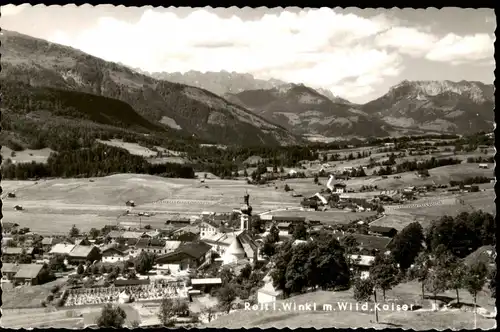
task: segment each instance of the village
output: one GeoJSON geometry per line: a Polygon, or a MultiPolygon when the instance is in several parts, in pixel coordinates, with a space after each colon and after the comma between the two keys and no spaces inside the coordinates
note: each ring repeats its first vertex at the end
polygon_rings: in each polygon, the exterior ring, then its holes
{"type": "MultiPolygon", "coordinates": [[[[368,279],[377,256],[389,254],[395,238],[409,225],[416,221],[428,226],[439,217],[434,214],[422,217],[421,211],[436,209],[462,209],[470,212],[479,211],[471,197],[493,195],[493,178],[479,175],[491,172],[491,163],[471,163],[464,166],[478,171],[470,173],[481,181],[425,181],[429,176],[420,172],[353,177],[353,172],[368,172],[370,165],[349,166],[339,165],[332,170],[332,162],[309,162],[310,177],[297,176],[301,169],[290,169],[284,179],[277,179],[271,184],[257,185],[268,190],[280,191],[285,203],[267,201],[251,186],[230,195],[240,206],[205,211],[181,213],[182,206],[173,213],[158,213],[159,204],[168,204],[171,211],[176,203],[203,206],[203,196],[198,200],[177,199],[157,200],[150,204],[128,200],[122,203],[126,211],[118,222],[90,228],[76,221],[67,231],[57,227],[52,231],[38,232],[37,226],[27,227],[11,218],[2,221],[2,279],[4,315],[1,326],[9,327],[26,326],[26,318],[36,312],[44,313],[46,317],[32,323],[32,327],[54,326],[54,321],[60,320],[61,327],[81,327],[94,326],[103,304],[116,303],[125,307],[127,327],[163,325],[157,315],[162,302],[166,297],[183,303],[175,314],[175,326],[209,324],[218,321],[218,317],[244,308],[245,303],[258,304],[275,303],[283,298],[283,293],[272,279],[273,257],[282,245],[290,242],[294,247],[316,241],[323,234],[329,234],[344,246],[356,242],[356,249],[349,253],[347,260],[352,274],[362,279],[368,279]],[[242,290],[221,308],[223,300],[218,292],[229,279],[239,280],[242,290]],[[410,177],[410,185],[384,186],[389,181],[396,183],[410,177]],[[257,208],[251,206],[254,191],[259,199],[257,208]]],[[[14,204],[18,196],[14,189],[6,194],[6,202],[11,204],[18,213],[26,213],[26,203],[14,204]]],[[[198,180],[197,192],[218,182],[205,175],[198,180]]],[[[394,158],[395,146],[391,142],[381,147],[388,159],[394,158]]],[[[491,259],[496,255],[493,246],[478,248],[491,259]]],[[[97,180],[87,180],[88,185],[95,185],[97,180]]]]}

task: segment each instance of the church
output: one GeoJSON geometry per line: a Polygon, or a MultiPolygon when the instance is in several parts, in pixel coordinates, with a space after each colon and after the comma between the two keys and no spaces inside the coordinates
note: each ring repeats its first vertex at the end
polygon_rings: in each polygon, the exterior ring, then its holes
{"type": "Polygon", "coordinates": [[[219,248],[221,249],[223,265],[233,264],[243,260],[247,260],[254,264],[258,258],[258,250],[259,248],[250,231],[251,227],[251,216],[252,208],[249,203],[249,197],[248,193],[244,197],[244,204],[240,210],[240,230],[232,233],[226,234],[225,238],[219,241],[219,248]]]}

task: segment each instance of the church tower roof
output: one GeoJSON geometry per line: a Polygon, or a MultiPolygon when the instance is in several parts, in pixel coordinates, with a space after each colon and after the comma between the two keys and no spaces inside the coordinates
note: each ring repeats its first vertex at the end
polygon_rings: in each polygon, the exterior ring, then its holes
{"type": "Polygon", "coordinates": [[[227,254],[236,255],[245,255],[245,252],[243,247],[238,237],[235,237],[234,241],[232,242],[227,251],[229,253],[227,254]]]}

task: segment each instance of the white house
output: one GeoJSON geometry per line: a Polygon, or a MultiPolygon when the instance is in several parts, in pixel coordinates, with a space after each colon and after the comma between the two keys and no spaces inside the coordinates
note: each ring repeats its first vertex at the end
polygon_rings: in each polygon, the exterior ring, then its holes
{"type": "Polygon", "coordinates": [[[220,233],[218,227],[207,222],[201,222],[199,226],[200,230],[200,239],[202,239],[206,237],[211,237],[215,235],[220,233]]]}
{"type": "Polygon", "coordinates": [[[102,261],[106,263],[112,263],[124,261],[128,258],[128,254],[121,250],[120,250],[113,245],[109,245],[109,246],[103,248],[101,252],[102,254],[102,261]]]}
{"type": "Polygon", "coordinates": [[[484,163],[480,163],[479,166],[479,168],[486,169],[490,168],[489,167],[488,164],[484,163]]]}

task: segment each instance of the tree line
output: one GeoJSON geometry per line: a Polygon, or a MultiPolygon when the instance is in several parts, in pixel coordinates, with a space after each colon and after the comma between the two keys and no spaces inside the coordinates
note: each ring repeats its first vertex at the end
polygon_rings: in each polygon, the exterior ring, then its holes
{"type": "Polygon", "coordinates": [[[156,175],[167,177],[194,178],[195,176],[192,166],[174,163],[152,164],[146,161],[143,157],[130,154],[127,150],[119,148],[96,143],[89,148],[55,153],[51,153],[46,163],[39,163],[35,162],[27,163],[6,163],[3,167],[3,174],[4,178],[22,180],[27,179],[51,177],[94,177],[105,176],[116,173],[136,173],[156,175]]]}

